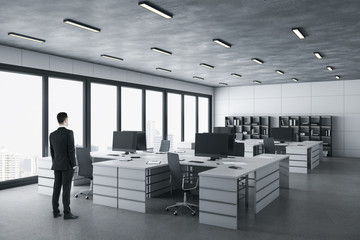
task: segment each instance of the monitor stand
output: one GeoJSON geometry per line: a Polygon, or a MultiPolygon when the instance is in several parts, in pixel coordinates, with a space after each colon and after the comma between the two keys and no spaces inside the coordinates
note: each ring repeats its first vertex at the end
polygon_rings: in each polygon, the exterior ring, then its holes
{"type": "Polygon", "coordinates": [[[217,157],[209,157],[211,158],[207,160],[209,161],[214,161],[218,159],[217,157]]]}

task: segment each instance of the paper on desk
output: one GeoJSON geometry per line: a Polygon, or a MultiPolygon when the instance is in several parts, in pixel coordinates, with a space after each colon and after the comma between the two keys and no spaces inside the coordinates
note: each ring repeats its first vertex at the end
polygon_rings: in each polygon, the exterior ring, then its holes
{"type": "Polygon", "coordinates": [[[159,164],[162,162],[160,161],[155,161],[151,160],[153,161],[147,161],[146,164],[159,164]]]}
{"type": "Polygon", "coordinates": [[[223,164],[228,165],[248,165],[244,162],[222,162],[223,164]]]}

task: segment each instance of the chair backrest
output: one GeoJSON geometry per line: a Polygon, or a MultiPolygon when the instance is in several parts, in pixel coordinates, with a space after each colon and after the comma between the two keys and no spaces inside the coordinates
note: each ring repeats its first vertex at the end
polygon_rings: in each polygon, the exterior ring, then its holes
{"type": "Polygon", "coordinates": [[[179,160],[179,158],[178,154],[168,152],[167,154],[168,164],[172,178],[171,179],[171,183],[173,187],[176,187],[181,189],[182,185],[182,182],[183,174],[179,160]]]}
{"type": "Polygon", "coordinates": [[[274,138],[264,138],[263,141],[264,141],[264,145],[265,153],[275,154],[275,147],[274,138]]]}
{"type": "Polygon", "coordinates": [[[168,152],[170,148],[170,141],[168,140],[162,140],[161,143],[160,147],[159,152],[168,152]]]}
{"type": "Polygon", "coordinates": [[[90,154],[90,150],[87,148],[76,148],[76,153],[78,164],[78,175],[81,176],[85,177],[90,178],[93,176],[93,169],[92,162],[90,154]]]}
{"type": "Polygon", "coordinates": [[[240,142],[234,142],[233,149],[233,151],[231,153],[232,156],[239,156],[244,157],[244,144],[243,142],[239,143],[240,142]]]}

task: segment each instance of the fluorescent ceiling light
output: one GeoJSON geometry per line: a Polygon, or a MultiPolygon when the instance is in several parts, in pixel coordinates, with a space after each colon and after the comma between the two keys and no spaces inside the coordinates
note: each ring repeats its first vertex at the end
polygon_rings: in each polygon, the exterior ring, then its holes
{"type": "Polygon", "coordinates": [[[298,82],[298,79],[297,78],[293,78],[291,79],[295,82],[298,82]]]}
{"type": "Polygon", "coordinates": [[[166,72],[173,72],[171,70],[163,68],[162,68],[159,67],[155,69],[158,70],[166,72]]]}
{"type": "Polygon", "coordinates": [[[161,53],[167,55],[172,55],[172,53],[168,51],[157,48],[152,48],[150,49],[159,53],[161,53]]]}
{"type": "Polygon", "coordinates": [[[265,63],[261,60],[256,58],[252,58],[251,60],[256,63],[261,64],[265,63]]]}
{"type": "Polygon", "coordinates": [[[102,30],[100,29],[95,27],[79,22],[76,21],[71,19],[64,19],[63,22],[80,28],[94,32],[99,32],[102,30]]]}
{"type": "Polygon", "coordinates": [[[338,75],[335,76],[336,79],[340,79],[342,77],[338,75]]]}
{"type": "Polygon", "coordinates": [[[293,28],[292,30],[299,39],[304,39],[305,37],[303,33],[301,33],[300,29],[296,28],[293,28]]]}
{"type": "Polygon", "coordinates": [[[42,39],[37,38],[25,35],[12,32],[9,32],[8,35],[11,36],[21,38],[27,40],[29,40],[41,43],[45,43],[46,41],[42,39]]]}
{"type": "Polygon", "coordinates": [[[219,85],[228,86],[228,84],[224,82],[219,82],[219,85]]]}
{"type": "Polygon", "coordinates": [[[213,69],[214,67],[214,66],[204,63],[200,63],[200,66],[202,66],[206,68],[213,69]]]}
{"type": "Polygon", "coordinates": [[[145,8],[146,9],[152,11],[152,12],[157,14],[167,19],[169,19],[173,18],[173,15],[170,13],[162,9],[147,1],[142,1],[144,2],[139,2],[138,5],[145,8]]]}
{"type": "Polygon", "coordinates": [[[261,84],[261,81],[255,80],[253,80],[253,83],[260,84],[261,84]]]}
{"type": "Polygon", "coordinates": [[[113,60],[122,61],[123,61],[123,59],[118,57],[110,56],[111,55],[102,54],[101,57],[113,60]]]}
{"type": "Polygon", "coordinates": [[[325,67],[328,69],[326,70],[333,71],[333,68],[330,66],[325,67]]]}
{"type": "Polygon", "coordinates": [[[284,72],[280,70],[275,70],[275,72],[280,74],[284,74],[284,72]]]}
{"type": "Polygon", "coordinates": [[[318,52],[314,52],[314,54],[318,59],[322,59],[322,57],[320,53],[318,52]]]}
{"type": "Polygon", "coordinates": [[[231,48],[231,44],[228,43],[222,40],[218,39],[213,39],[213,43],[214,42],[226,48],[231,48]]]}
{"type": "Polygon", "coordinates": [[[203,80],[204,80],[204,78],[196,76],[193,76],[194,79],[203,80]]]}
{"type": "Polygon", "coordinates": [[[235,73],[231,73],[231,76],[238,77],[236,78],[240,78],[243,77],[239,74],[235,73]]]}

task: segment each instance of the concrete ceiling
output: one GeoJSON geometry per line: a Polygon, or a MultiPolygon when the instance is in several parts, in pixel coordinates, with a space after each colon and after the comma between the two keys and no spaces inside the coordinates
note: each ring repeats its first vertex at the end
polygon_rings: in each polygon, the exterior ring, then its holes
{"type": "Polygon", "coordinates": [[[360,79],[360,13],[360,0],[239,0],[156,0],[150,1],[173,14],[173,19],[166,19],[139,6],[136,0],[64,0],[60,1],[42,0],[30,1],[24,0],[1,1],[0,18],[0,44],[126,69],[217,87],[219,82],[225,82],[231,85],[253,85],[253,80],[258,80],[265,84],[294,83],[290,78],[296,78],[301,82],[336,81],[335,75],[340,75],[342,80],[360,79]],[[101,29],[100,33],[91,32],[63,23],[66,17],[101,29]],[[38,43],[8,36],[9,31],[44,39],[47,43],[38,43]],[[300,26],[305,32],[307,37],[301,41],[290,29],[300,26]],[[233,44],[229,50],[213,42],[216,37],[233,44]],[[100,58],[101,53],[124,58],[123,62],[100,58]],[[172,56],[163,55],[150,50],[153,46],[172,52],[172,56]],[[201,67],[199,63],[206,63],[215,66],[214,70],[201,67]],[[312,52],[319,52],[325,57],[319,61],[312,52]],[[252,62],[251,58],[258,58],[264,61],[262,65],[252,62]],[[156,67],[171,69],[172,73],[160,72],[156,67]],[[241,78],[231,77],[231,73],[241,74],[241,78]],[[284,71],[284,76],[276,73],[277,69],[284,71]],[[333,67],[334,71],[327,71],[328,64],[333,67]],[[193,79],[193,76],[201,76],[204,80],[193,79]]]}

